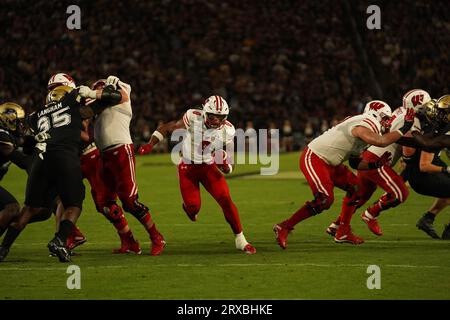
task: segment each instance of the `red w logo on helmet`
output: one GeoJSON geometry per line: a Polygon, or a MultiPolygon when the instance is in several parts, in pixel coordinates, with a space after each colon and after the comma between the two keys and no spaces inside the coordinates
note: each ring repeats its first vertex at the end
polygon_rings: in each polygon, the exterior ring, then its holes
{"type": "Polygon", "coordinates": [[[418,94],[420,95],[416,95],[411,98],[411,101],[414,107],[418,105],[422,104],[424,96],[423,94],[418,94]]]}
{"type": "Polygon", "coordinates": [[[372,102],[371,104],[370,102],[369,108],[370,110],[374,110],[376,111],[384,107],[384,104],[383,104],[379,102],[372,102]]]}

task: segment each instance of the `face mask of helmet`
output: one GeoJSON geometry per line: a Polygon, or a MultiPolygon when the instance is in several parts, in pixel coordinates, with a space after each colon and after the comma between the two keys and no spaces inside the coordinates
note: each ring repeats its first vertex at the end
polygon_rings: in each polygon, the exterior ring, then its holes
{"type": "Polygon", "coordinates": [[[223,125],[227,117],[226,115],[221,115],[210,113],[207,112],[206,115],[205,125],[209,128],[217,129],[218,128],[223,125]]]}

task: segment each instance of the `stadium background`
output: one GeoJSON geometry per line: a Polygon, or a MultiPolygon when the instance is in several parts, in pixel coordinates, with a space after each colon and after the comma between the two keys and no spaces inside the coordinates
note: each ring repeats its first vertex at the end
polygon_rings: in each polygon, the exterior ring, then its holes
{"type": "Polygon", "coordinates": [[[384,99],[394,108],[400,104],[403,93],[414,87],[424,88],[435,98],[448,91],[450,22],[447,1],[377,1],[373,2],[345,0],[321,1],[198,1],[194,0],[132,1],[45,1],[1,0],[0,25],[3,35],[0,39],[0,96],[3,101],[17,101],[29,111],[38,107],[44,102],[46,83],[52,74],[62,71],[72,75],[78,84],[88,84],[112,74],[131,84],[134,114],[131,130],[137,144],[148,138],[159,122],[179,118],[187,108],[199,104],[211,94],[223,95],[231,107],[230,119],[238,128],[280,128],[281,135],[294,135],[294,145],[281,146],[296,149],[347,115],[357,113],[369,99],[384,99]],[[71,3],[81,6],[81,30],[71,30],[66,28],[67,8],[71,3]],[[381,9],[381,30],[369,30],[366,26],[368,4],[377,4],[381,9]]]}

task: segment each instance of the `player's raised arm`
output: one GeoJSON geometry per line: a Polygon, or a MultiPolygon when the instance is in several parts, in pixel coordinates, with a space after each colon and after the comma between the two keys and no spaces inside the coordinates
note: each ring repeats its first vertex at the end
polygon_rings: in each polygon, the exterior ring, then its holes
{"type": "Polygon", "coordinates": [[[369,144],[374,146],[385,147],[393,143],[394,143],[410,130],[414,122],[414,108],[409,108],[405,117],[405,122],[403,126],[398,130],[381,135],[374,132],[366,127],[361,126],[357,126],[353,128],[351,132],[353,136],[357,137],[369,144]]]}
{"type": "Polygon", "coordinates": [[[118,77],[114,76],[110,76],[106,79],[101,79],[97,81],[92,85],[92,89],[86,86],[80,86],[78,90],[81,97],[86,99],[86,105],[80,108],[80,110],[84,119],[92,117],[93,115],[101,113],[106,108],[129,101],[129,93],[132,89],[128,85],[120,81],[118,77]]]}
{"type": "Polygon", "coordinates": [[[181,119],[165,123],[158,127],[153,133],[148,143],[145,144],[139,147],[138,152],[141,155],[147,154],[151,152],[152,148],[170,134],[177,129],[185,129],[186,125],[184,119],[181,119]]]}

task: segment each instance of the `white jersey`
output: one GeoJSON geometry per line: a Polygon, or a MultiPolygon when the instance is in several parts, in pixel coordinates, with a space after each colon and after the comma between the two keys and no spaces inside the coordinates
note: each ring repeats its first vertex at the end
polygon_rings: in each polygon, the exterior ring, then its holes
{"type": "Polygon", "coordinates": [[[308,144],[309,149],[330,165],[337,166],[349,159],[350,156],[359,156],[360,154],[368,145],[365,141],[353,136],[351,130],[357,126],[362,126],[367,128],[379,135],[381,130],[381,125],[371,114],[362,114],[356,116],[350,117],[328,130],[308,144]]]}
{"type": "Polygon", "coordinates": [[[213,163],[213,158],[212,154],[214,150],[221,149],[226,145],[233,144],[235,132],[234,126],[227,120],[220,128],[214,129],[208,129],[204,122],[204,110],[190,109],[183,115],[183,121],[187,130],[182,143],[182,159],[184,163],[194,163],[198,164],[205,163],[213,163]]]}
{"type": "MultiPolygon", "coordinates": [[[[370,146],[367,150],[380,157],[386,152],[390,152],[391,156],[391,160],[389,165],[393,167],[400,158],[402,154],[402,149],[401,145],[397,144],[396,142],[385,147],[370,146]]],[[[392,120],[390,131],[393,132],[400,129],[404,124],[404,117],[406,114],[406,109],[403,107],[398,107],[393,113],[391,118],[392,120]]],[[[421,131],[421,127],[419,119],[415,117],[413,126],[410,131],[421,131]]]]}
{"type": "Polygon", "coordinates": [[[132,141],[130,133],[130,122],[132,118],[131,95],[131,86],[122,82],[119,82],[119,87],[127,93],[128,97],[127,101],[105,109],[97,117],[95,121],[94,132],[94,139],[98,148],[102,151],[113,145],[128,144],[132,144],[132,141]]]}

